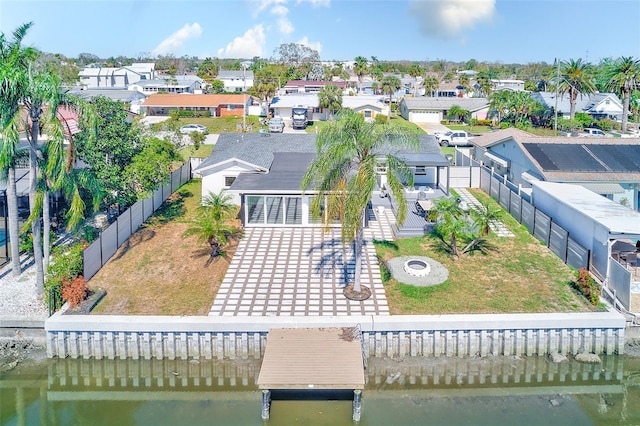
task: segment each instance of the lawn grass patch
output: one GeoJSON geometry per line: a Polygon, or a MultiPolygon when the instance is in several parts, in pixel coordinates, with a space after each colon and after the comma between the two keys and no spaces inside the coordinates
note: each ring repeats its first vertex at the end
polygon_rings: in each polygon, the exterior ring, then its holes
{"type": "Polygon", "coordinates": [[[214,149],[215,145],[207,145],[201,144],[197,150],[193,145],[186,146],[182,148],[178,151],[182,158],[184,162],[188,162],[191,157],[196,158],[206,158],[210,156],[214,149]]]}
{"type": "MultiPolygon", "coordinates": [[[[521,226],[518,222],[505,212],[502,220],[516,236],[512,238],[500,237],[491,232],[484,250],[472,252],[455,261],[448,254],[437,237],[432,236],[398,239],[391,245],[374,242],[379,259],[386,261],[399,256],[429,256],[449,269],[449,278],[443,284],[426,288],[407,285],[392,278],[385,281],[385,289],[391,314],[507,313],[533,313],[590,311],[594,309],[572,288],[573,272],[546,247],[542,245],[521,226]]],[[[470,190],[477,198],[494,205],[499,205],[480,190],[470,190]]]]}
{"type": "Polygon", "coordinates": [[[207,315],[237,245],[237,241],[231,244],[225,257],[219,258],[207,266],[210,250],[209,246],[196,244],[194,237],[181,237],[188,226],[188,222],[194,215],[201,202],[201,181],[195,178],[183,186],[166,201],[147,222],[122,245],[113,257],[88,283],[90,288],[103,287],[108,293],[91,313],[100,314],[139,315],[207,315]]]}

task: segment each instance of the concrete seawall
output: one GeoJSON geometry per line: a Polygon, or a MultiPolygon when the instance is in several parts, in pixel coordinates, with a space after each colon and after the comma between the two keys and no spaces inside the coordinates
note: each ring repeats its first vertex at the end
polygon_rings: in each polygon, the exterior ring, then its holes
{"type": "Polygon", "coordinates": [[[110,359],[258,359],[262,357],[269,328],[360,327],[363,339],[363,349],[367,357],[449,356],[454,357],[497,355],[540,356],[552,353],[574,354],[579,353],[622,354],[624,349],[625,318],[617,312],[592,313],[522,314],[409,316],[261,317],[195,317],[66,315],[56,314],[45,322],[48,357],[110,359]]]}

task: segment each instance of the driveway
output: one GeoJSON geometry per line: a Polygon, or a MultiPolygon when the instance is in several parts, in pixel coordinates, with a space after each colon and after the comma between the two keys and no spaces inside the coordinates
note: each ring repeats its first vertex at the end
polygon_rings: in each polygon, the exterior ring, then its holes
{"type": "Polygon", "coordinates": [[[422,129],[426,131],[428,135],[429,134],[433,134],[436,131],[446,132],[451,130],[450,129],[444,125],[437,123],[414,123],[417,125],[422,129]]]}

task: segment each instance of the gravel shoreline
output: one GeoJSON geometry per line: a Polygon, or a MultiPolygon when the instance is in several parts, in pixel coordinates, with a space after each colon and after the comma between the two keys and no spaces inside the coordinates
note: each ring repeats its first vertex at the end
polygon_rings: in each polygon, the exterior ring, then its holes
{"type": "Polygon", "coordinates": [[[11,264],[5,265],[0,271],[0,317],[17,318],[31,320],[44,320],[49,317],[48,310],[45,305],[44,296],[37,294],[35,275],[35,269],[33,266],[33,259],[29,256],[22,256],[21,261],[23,273],[17,277],[13,276],[11,264]]]}

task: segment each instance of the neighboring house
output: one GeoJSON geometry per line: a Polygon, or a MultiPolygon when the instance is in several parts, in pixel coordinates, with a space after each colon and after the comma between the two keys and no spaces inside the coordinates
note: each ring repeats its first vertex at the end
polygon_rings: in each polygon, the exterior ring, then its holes
{"type": "Polygon", "coordinates": [[[227,92],[242,92],[254,86],[254,74],[252,70],[219,70],[217,79],[224,83],[224,90],[227,92]]]}
{"type": "MultiPolygon", "coordinates": [[[[243,225],[247,227],[322,226],[318,221],[314,221],[309,212],[310,199],[314,192],[309,190],[303,197],[301,187],[301,180],[309,165],[314,160],[316,134],[225,133],[220,135],[213,153],[194,170],[195,174],[202,177],[202,192],[203,196],[211,192],[216,193],[226,188],[236,204],[240,205],[243,225]]],[[[432,136],[422,135],[420,153],[399,152],[395,154],[404,159],[409,167],[414,171],[416,187],[427,186],[448,192],[448,178],[441,178],[448,175],[449,162],[442,155],[439,147],[432,136]]],[[[379,176],[378,183],[380,187],[385,184],[384,166],[378,170],[379,176]]]]}
{"type": "MultiPolygon", "coordinates": [[[[314,121],[316,120],[323,121],[329,118],[328,110],[319,106],[318,94],[291,94],[289,95],[277,96],[272,99],[269,107],[274,117],[290,118],[292,107],[302,107],[307,108],[309,120],[314,121]]],[[[356,112],[361,113],[368,119],[372,119],[378,114],[388,115],[389,107],[384,101],[384,97],[379,95],[377,96],[359,95],[361,96],[342,96],[342,108],[349,108],[356,112]]]]}
{"type": "Polygon", "coordinates": [[[201,94],[204,80],[195,75],[178,75],[174,76],[166,76],[150,80],[142,80],[128,86],[128,90],[134,90],[147,95],[160,92],[165,93],[174,93],[178,94],[183,93],[201,94]]]}
{"type": "MultiPolygon", "coordinates": [[[[582,112],[590,115],[595,119],[604,119],[621,120],[623,112],[623,104],[615,93],[595,93],[593,94],[578,95],[576,102],[575,112],[582,112]]],[[[531,92],[531,96],[549,109],[556,109],[556,94],[552,92],[531,92]]],[[[559,94],[557,101],[557,110],[560,117],[568,119],[570,116],[570,102],[568,94],[559,94]]]]}
{"type": "Polygon", "coordinates": [[[348,83],[341,81],[324,81],[302,80],[293,80],[287,82],[280,90],[280,94],[315,94],[319,93],[321,89],[327,85],[332,85],[337,86],[344,91],[348,83]]]}
{"type": "Polygon", "coordinates": [[[141,105],[147,97],[145,94],[135,91],[123,89],[82,89],[78,87],[73,87],[68,93],[85,100],[89,101],[98,96],[103,96],[112,100],[122,102],[125,104],[129,105],[129,111],[135,114],[139,114],[141,105]]]}
{"type": "Polygon", "coordinates": [[[155,63],[135,63],[129,66],[119,67],[103,67],[99,68],[87,67],[79,72],[80,84],[88,89],[101,88],[125,89],[130,85],[142,80],[149,80],[155,78],[155,63]]]}
{"type": "Polygon", "coordinates": [[[447,117],[447,112],[452,106],[457,105],[471,113],[472,118],[479,119],[486,119],[489,108],[489,101],[485,98],[444,98],[422,97],[417,97],[413,98],[404,98],[400,103],[400,114],[409,121],[415,123],[439,123],[447,117]]]}
{"type": "Polygon", "coordinates": [[[640,209],[640,202],[638,194],[640,187],[640,139],[586,138],[546,137],[536,136],[514,128],[510,128],[476,137],[472,140],[474,157],[510,181],[529,192],[533,182],[542,181],[575,184],[580,185],[596,193],[619,203],[623,203],[636,210],[640,209]]]}
{"type": "Polygon", "coordinates": [[[143,102],[140,109],[141,114],[150,115],[169,115],[172,110],[178,110],[199,111],[205,114],[213,117],[234,116],[242,116],[245,105],[251,105],[254,99],[250,96],[238,94],[152,94],[143,102]]]}
{"type": "Polygon", "coordinates": [[[521,80],[513,80],[507,79],[503,80],[497,79],[491,79],[492,90],[495,91],[503,90],[516,91],[524,91],[525,82],[521,80]]]}

